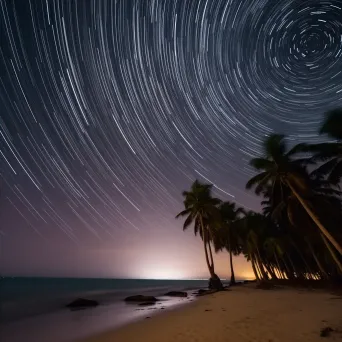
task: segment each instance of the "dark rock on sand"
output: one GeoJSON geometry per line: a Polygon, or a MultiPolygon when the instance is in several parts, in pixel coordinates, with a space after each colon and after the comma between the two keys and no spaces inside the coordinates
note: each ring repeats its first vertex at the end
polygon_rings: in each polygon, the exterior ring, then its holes
{"type": "Polygon", "coordinates": [[[138,304],[140,305],[138,306],[149,306],[157,304],[154,302],[143,302],[138,304]]]}
{"type": "Polygon", "coordinates": [[[209,290],[203,289],[199,289],[198,292],[194,293],[195,294],[199,295],[207,292],[209,290]]]}
{"type": "Polygon", "coordinates": [[[177,297],[186,297],[188,296],[187,292],[177,291],[173,291],[169,292],[165,294],[164,295],[164,296],[177,297]]]}
{"type": "Polygon", "coordinates": [[[93,307],[97,306],[100,304],[96,301],[87,299],[79,298],[66,305],[66,307],[71,308],[78,308],[93,307]]]}
{"type": "Polygon", "coordinates": [[[323,337],[329,337],[331,332],[333,332],[333,329],[331,327],[327,327],[322,329],[321,328],[320,336],[323,337]]]}
{"type": "Polygon", "coordinates": [[[152,296],[136,295],[134,296],[130,296],[125,298],[124,300],[127,302],[154,302],[158,301],[158,299],[152,296]]]}
{"type": "Polygon", "coordinates": [[[202,296],[212,294],[217,292],[218,291],[213,289],[211,290],[199,290],[197,294],[197,296],[202,296]]]}
{"type": "Polygon", "coordinates": [[[215,276],[210,278],[209,280],[209,284],[208,288],[212,290],[223,290],[223,285],[219,277],[215,274],[215,276]]]}

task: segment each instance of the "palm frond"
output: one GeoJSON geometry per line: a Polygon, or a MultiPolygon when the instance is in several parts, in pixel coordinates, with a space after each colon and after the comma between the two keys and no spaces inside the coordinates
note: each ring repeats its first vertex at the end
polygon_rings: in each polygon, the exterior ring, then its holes
{"type": "Polygon", "coordinates": [[[267,159],[263,158],[253,158],[250,162],[249,164],[255,168],[257,170],[268,170],[274,167],[274,162],[271,161],[267,159]]]}
{"type": "Polygon", "coordinates": [[[260,195],[265,189],[266,186],[267,188],[268,183],[270,180],[272,175],[269,173],[256,185],[255,189],[255,193],[256,195],[260,195]]]}
{"type": "Polygon", "coordinates": [[[329,181],[334,184],[339,184],[342,178],[342,159],[341,159],[332,170],[328,178],[329,181]]]}
{"type": "Polygon", "coordinates": [[[182,211],[178,214],[177,214],[175,218],[183,217],[184,216],[188,215],[191,211],[191,209],[186,209],[182,211]]]}
{"type": "Polygon", "coordinates": [[[267,157],[271,158],[277,162],[279,162],[283,157],[285,153],[286,149],[285,139],[284,141],[285,136],[280,134],[271,134],[264,142],[264,149],[267,157]]]}
{"type": "Polygon", "coordinates": [[[183,231],[185,231],[192,223],[194,219],[193,215],[190,212],[190,214],[186,219],[183,225],[183,231]]]}
{"type": "Polygon", "coordinates": [[[246,184],[246,189],[250,189],[256,185],[258,183],[262,181],[265,177],[269,175],[269,173],[265,171],[251,178],[246,184]]]}
{"type": "Polygon", "coordinates": [[[301,153],[305,153],[310,152],[309,149],[309,145],[305,143],[301,143],[292,147],[286,154],[287,157],[290,157],[294,155],[294,154],[301,153]]]}
{"type": "Polygon", "coordinates": [[[317,169],[313,170],[310,174],[310,176],[316,178],[320,178],[324,177],[330,173],[336,165],[338,162],[337,158],[334,158],[318,167],[317,169]]]}
{"type": "Polygon", "coordinates": [[[329,136],[337,139],[342,140],[342,108],[339,108],[328,111],[326,114],[326,116],[325,121],[324,121],[320,130],[320,134],[325,134],[329,135],[329,136]]]}
{"type": "Polygon", "coordinates": [[[286,207],[286,205],[284,201],[281,201],[280,203],[276,205],[274,209],[273,209],[271,214],[271,218],[276,221],[281,217],[283,211],[286,207]]]}

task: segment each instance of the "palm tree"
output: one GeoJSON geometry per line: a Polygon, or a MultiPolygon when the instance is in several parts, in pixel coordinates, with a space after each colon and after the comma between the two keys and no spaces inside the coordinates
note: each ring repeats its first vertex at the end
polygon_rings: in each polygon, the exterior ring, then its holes
{"type": "Polygon", "coordinates": [[[267,238],[266,239],[263,246],[268,253],[270,253],[270,257],[274,257],[275,262],[276,260],[276,265],[279,270],[281,269],[280,263],[279,262],[279,258],[282,258],[284,254],[284,252],[281,246],[280,240],[274,237],[271,236],[267,238]]]}
{"type": "MultiPolygon", "coordinates": [[[[276,222],[281,223],[290,229],[294,226],[304,238],[310,252],[314,251],[311,245],[313,240],[317,240],[317,237],[323,241],[340,272],[342,275],[342,265],[335,253],[326,239],[319,231],[315,230],[314,223],[300,204],[295,196],[286,188],[280,201],[276,203],[270,197],[270,191],[263,192],[266,199],[262,201],[263,209],[263,213],[269,215],[276,222]]],[[[310,178],[310,186],[314,195],[310,202],[316,209],[316,214],[324,219],[324,223],[328,226],[330,230],[334,232],[335,236],[340,237],[339,231],[336,226],[336,222],[341,221],[341,198],[340,200],[341,191],[334,189],[329,181],[322,179],[315,170],[309,174],[310,178]]],[[[312,254],[313,258],[318,262],[316,254],[312,254]]],[[[296,237],[297,242],[299,237],[296,237]]]]}
{"type": "Polygon", "coordinates": [[[314,153],[313,160],[326,162],[315,171],[323,176],[328,175],[328,180],[337,186],[342,178],[342,108],[338,108],[327,112],[326,117],[319,132],[321,134],[325,134],[335,142],[329,142],[318,144],[308,145],[307,150],[314,153]]]}
{"type": "Polygon", "coordinates": [[[342,247],[325,227],[316,213],[314,212],[312,203],[308,200],[312,200],[314,196],[310,184],[310,178],[304,164],[309,161],[306,159],[293,159],[292,157],[297,153],[303,150],[303,145],[297,145],[288,151],[284,139],[284,135],[273,134],[264,141],[264,150],[265,156],[262,158],[254,158],[249,162],[255,169],[262,172],[253,177],[247,182],[246,187],[248,189],[255,187],[256,195],[266,191],[271,187],[271,198],[281,198],[283,193],[289,189],[310,217],[315,223],[322,233],[331,243],[342,256],[342,247]]]}
{"type": "Polygon", "coordinates": [[[203,240],[203,244],[207,266],[211,277],[210,282],[210,286],[218,290],[224,289],[223,288],[222,284],[215,272],[214,263],[210,244],[213,239],[213,224],[218,221],[219,212],[217,206],[220,202],[220,200],[211,196],[212,184],[204,184],[196,180],[192,185],[190,191],[184,191],[183,193],[185,210],[181,211],[175,218],[186,217],[185,221],[183,225],[183,230],[186,230],[194,222],[194,232],[196,236],[198,232],[203,240]]]}
{"type": "Polygon", "coordinates": [[[244,217],[236,221],[236,223],[239,227],[239,242],[242,250],[246,258],[251,261],[253,271],[255,275],[257,280],[268,280],[268,275],[265,269],[264,259],[265,259],[263,242],[267,226],[270,222],[264,215],[257,213],[251,211],[246,213],[244,217]]]}
{"type": "Polygon", "coordinates": [[[231,273],[230,285],[236,284],[233,263],[233,254],[237,255],[241,252],[239,243],[238,238],[238,230],[236,224],[236,220],[240,219],[240,214],[244,214],[244,209],[236,206],[236,204],[232,202],[223,202],[219,205],[220,215],[220,221],[219,226],[217,230],[214,235],[214,245],[216,251],[220,250],[225,249],[229,252],[230,265],[231,273]]]}

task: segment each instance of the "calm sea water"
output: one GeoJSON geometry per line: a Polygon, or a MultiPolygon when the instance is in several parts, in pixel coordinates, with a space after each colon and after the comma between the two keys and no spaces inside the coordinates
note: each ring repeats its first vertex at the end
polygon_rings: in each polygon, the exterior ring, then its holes
{"type": "Polygon", "coordinates": [[[123,279],[29,278],[0,278],[0,340],[8,342],[69,342],[125,324],[138,319],[142,319],[155,313],[162,307],[166,309],[187,303],[194,299],[192,295],[188,298],[172,298],[162,296],[167,292],[173,290],[187,290],[190,295],[195,289],[206,288],[208,284],[208,280],[157,280],[123,279]],[[127,295],[143,294],[156,296],[161,300],[155,307],[143,309],[136,305],[130,305],[122,301],[127,295]],[[64,307],[71,301],[80,297],[97,300],[100,305],[95,308],[77,311],[71,311],[64,307]]]}
{"type": "Polygon", "coordinates": [[[133,294],[144,294],[161,295],[169,290],[176,290],[202,288],[207,286],[208,280],[159,280],[137,279],[108,279],[86,278],[0,278],[0,321],[6,321],[20,318],[24,316],[42,313],[54,309],[58,309],[74,299],[81,297],[85,297],[105,303],[121,300],[126,296],[133,294]]]}

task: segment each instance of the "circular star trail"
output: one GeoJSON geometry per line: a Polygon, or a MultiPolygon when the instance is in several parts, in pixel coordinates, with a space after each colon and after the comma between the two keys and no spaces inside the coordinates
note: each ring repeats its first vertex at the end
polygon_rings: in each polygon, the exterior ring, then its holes
{"type": "Polygon", "coordinates": [[[175,226],[174,216],[181,207],[181,191],[187,188],[195,178],[214,183],[217,196],[256,208],[256,200],[244,191],[245,182],[252,173],[247,160],[259,153],[262,139],[273,130],[287,134],[292,141],[314,141],[324,111],[341,104],[342,92],[342,1],[205,0],[77,1],[12,1],[0,0],[0,114],[0,142],[2,187],[1,212],[3,219],[0,234],[10,234],[13,227],[25,227],[43,238],[60,236],[80,244],[85,237],[103,240],[115,238],[118,231],[144,231],[175,226]]]}

